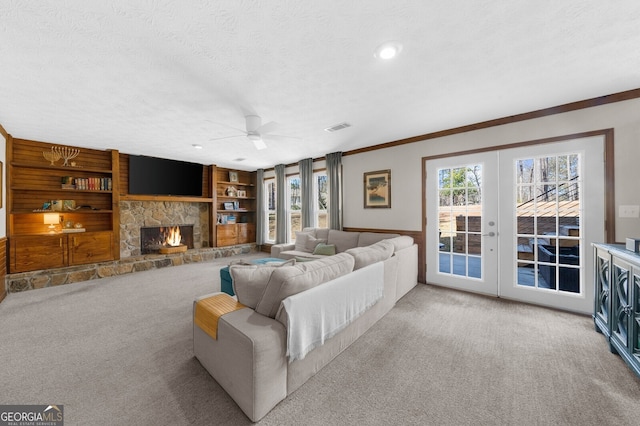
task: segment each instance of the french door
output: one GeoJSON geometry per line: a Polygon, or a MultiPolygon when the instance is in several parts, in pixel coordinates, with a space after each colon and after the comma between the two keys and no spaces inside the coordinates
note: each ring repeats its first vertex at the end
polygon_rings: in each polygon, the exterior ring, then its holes
{"type": "Polygon", "coordinates": [[[604,137],[598,136],[587,138],[436,159],[426,161],[427,249],[427,282],[450,287],[579,312],[591,312],[593,302],[591,242],[604,241],[604,137]]]}
{"type": "Polygon", "coordinates": [[[494,295],[498,295],[498,249],[497,245],[498,197],[498,176],[495,172],[496,152],[484,153],[438,159],[427,162],[427,185],[426,189],[427,205],[427,282],[469,291],[494,295]]]}

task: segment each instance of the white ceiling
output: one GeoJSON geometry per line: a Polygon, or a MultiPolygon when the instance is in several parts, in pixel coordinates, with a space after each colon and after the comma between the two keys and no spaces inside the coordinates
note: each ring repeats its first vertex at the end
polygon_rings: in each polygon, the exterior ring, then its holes
{"type": "Polygon", "coordinates": [[[640,87],[640,2],[636,0],[601,1],[555,0],[466,0],[453,1],[399,0],[262,0],[135,0],[2,0],[0,8],[0,123],[13,137],[162,157],[249,170],[353,149],[623,91],[640,87]],[[300,139],[265,140],[269,148],[258,152],[245,137],[211,140],[239,133],[227,126],[243,129],[247,110],[279,124],[278,133],[300,139]],[[391,39],[403,43],[401,55],[386,63],[373,57],[375,47],[391,39]],[[346,121],[353,126],[331,134],[322,129],[346,121]],[[192,144],[202,144],[203,150],[194,150],[192,144]]]}

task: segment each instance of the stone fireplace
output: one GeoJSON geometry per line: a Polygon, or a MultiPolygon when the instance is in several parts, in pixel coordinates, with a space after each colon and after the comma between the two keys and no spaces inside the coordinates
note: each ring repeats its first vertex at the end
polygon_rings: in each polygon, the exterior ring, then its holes
{"type": "Polygon", "coordinates": [[[184,245],[188,249],[194,249],[193,238],[193,225],[171,225],[167,226],[142,227],[140,230],[140,239],[141,254],[155,254],[161,252],[162,247],[184,245]]]}
{"type": "Polygon", "coordinates": [[[120,257],[125,258],[144,254],[142,244],[142,228],[177,226],[191,226],[192,231],[186,231],[192,233],[190,248],[197,249],[211,247],[208,237],[209,233],[209,203],[170,201],[138,201],[120,200],[120,257]]]}

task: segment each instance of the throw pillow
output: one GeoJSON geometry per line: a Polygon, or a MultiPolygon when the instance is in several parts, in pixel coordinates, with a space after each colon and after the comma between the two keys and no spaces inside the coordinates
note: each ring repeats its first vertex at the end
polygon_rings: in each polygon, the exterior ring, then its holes
{"type": "Polygon", "coordinates": [[[329,244],[319,243],[315,248],[313,252],[314,255],[323,255],[328,256],[335,255],[336,253],[336,246],[333,244],[329,244]]]}
{"type": "Polygon", "coordinates": [[[320,239],[309,236],[305,245],[306,251],[310,252],[314,252],[314,251],[319,244],[326,243],[326,239],[320,239]]]}
{"type": "Polygon", "coordinates": [[[312,249],[310,250],[307,249],[307,242],[308,242],[310,238],[314,238],[311,234],[304,232],[296,231],[295,248],[296,251],[308,252],[312,252],[312,249]]]}
{"type": "Polygon", "coordinates": [[[255,311],[263,315],[275,318],[282,301],[288,297],[349,273],[353,270],[354,258],[346,253],[317,259],[312,262],[304,262],[290,267],[274,270],[255,311]]]}
{"type": "Polygon", "coordinates": [[[283,266],[290,266],[295,265],[295,258],[279,264],[264,264],[260,265],[252,264],[234,264],[229,267],[229,271],[232,279],[232,283],[234,290],[239,302],[248,307],[255,309],[258,303],[262,297],[265,289],[274,270],[283,266]]]}

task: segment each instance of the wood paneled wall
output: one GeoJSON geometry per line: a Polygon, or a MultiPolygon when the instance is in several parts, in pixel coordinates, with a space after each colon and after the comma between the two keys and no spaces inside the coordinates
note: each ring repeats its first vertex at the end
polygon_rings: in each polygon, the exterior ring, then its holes
{"type": "Polygon", "coordinates": [[[3,236],[0,240],[0,303],[6,296],[6,289],[5,278],[7,270],[7,238],[3,236]]]}

